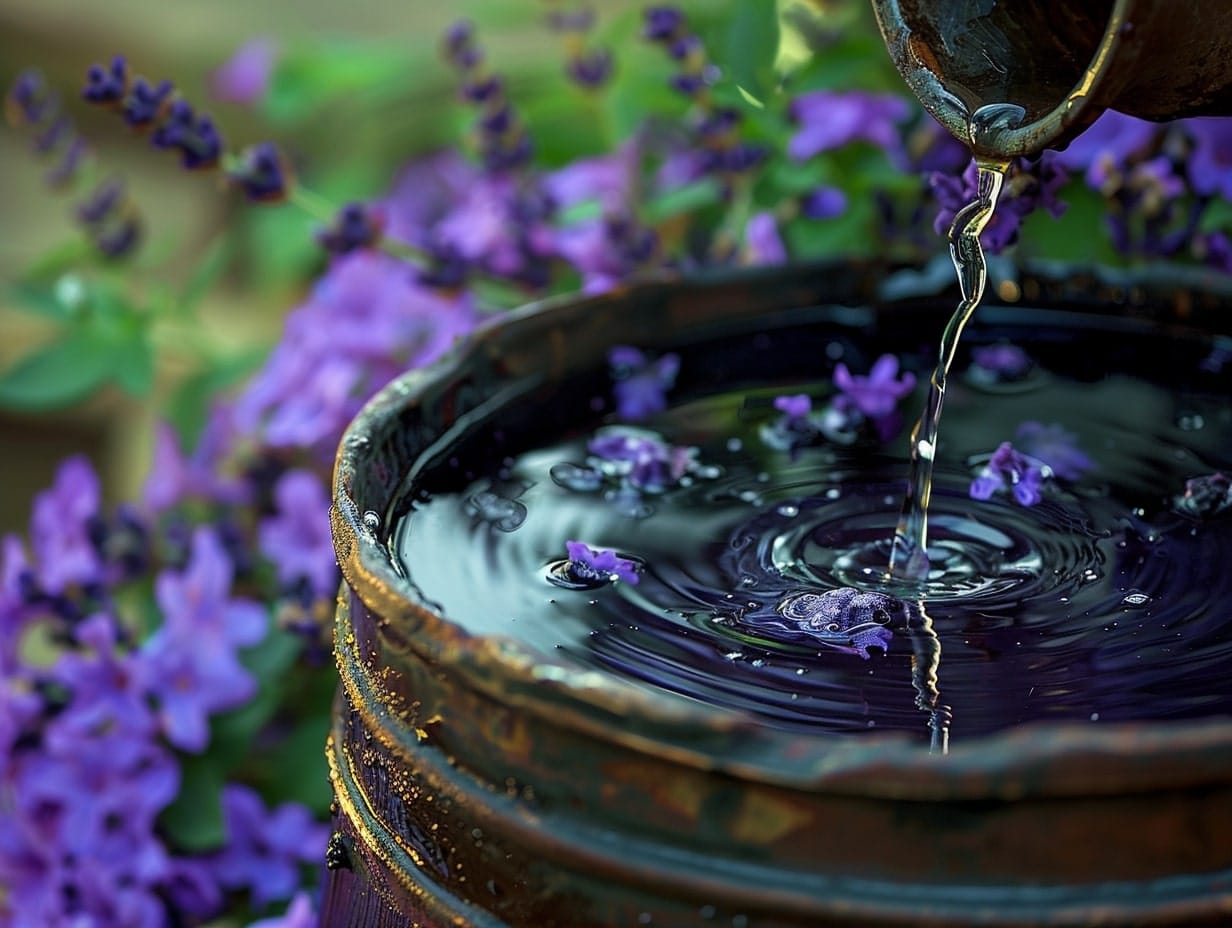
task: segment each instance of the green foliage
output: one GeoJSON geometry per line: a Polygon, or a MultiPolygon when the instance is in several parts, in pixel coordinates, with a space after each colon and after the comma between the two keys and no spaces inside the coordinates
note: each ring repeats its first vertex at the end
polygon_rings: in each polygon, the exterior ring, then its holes
{"type": "Polygon", "coordinates": [[[31,284],[18,287],[14,292],[24,307],[63,322],[65,327],[50,342],[32,351],[0,374],[0,406],[23,412],[45,411],[78,402],[111,382],[132,395],[147,394],[153,382],[153,354],[149,338],[148,315],[129,302],[122,290],[106,285],[91,286],[77,279],[52,288],[31,284]]]}

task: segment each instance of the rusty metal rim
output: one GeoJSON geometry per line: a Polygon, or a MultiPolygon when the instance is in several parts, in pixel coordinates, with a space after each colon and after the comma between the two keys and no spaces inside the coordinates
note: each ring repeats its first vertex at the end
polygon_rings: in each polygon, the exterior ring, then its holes
{"type": "MultiPolygon", "coordinates": [[[[472,813],[466,825],[517,843],[537,860],[576,872],[603,872],[605,880],[711,904],[730,911],[816,919],[842,919],[844,924],[910,924],[919,928],[944,928],[959,921],[996,928],[1032,928],[1041,924],[1099,924],[1109,926],[1165,926],[1232,913],[1232,870],[1137,881],[1066,885],[981,885],[912,883],[768,869],[751,862],[670,849],[625,833],[615,840],[606,829],[590,828],[574,816],[564,817],[509,799],[453,766],[435,748],[418,743],[383,703],[380,690],[352,648],[338,653],[345,698],[360,712],[367,729],[388,746],[435,796],[472,813]]],[[[471,928],[502,928],[502,921],[445,891],[426,871],[419,858],[376,813],[344,743],[337,712],[327,754],[340,808],[364,842],[416,902],[440,907],[432,915],[471,919],[471,928]]],[[[340,608],[338,630],[343,633],[350,617],[340,608]]]]}
{"type": "Polygon", "coordinates": [[[397,644],[466,679],[468,686],[519,704],[519,708],[566,728],[600,735],[641,752],[672,755],[677,762],[764,783],[900,798],[974,798],[971,787],[993,790],[997,796],[1101,794],[1158,787],[1161,769],[1167,769],[1171,782],[1195,786],[1227,782],[1232,773],[1232,719],[1218,718],[1186,722],[1111,723],[1094,728],[1076,723],[1035,723],[961,744],[944,757],[935,757],[904,739],[876,735],[857,739],[800,736],[759,727],[752,718],[643,689],[625,681],[565,666],[507,639],[474,636],[418,604],[386,545],[362,523],[363,510],[351,489],[375,434],[422,401],[432,384],[458,376],[470,364],[491,354],[498,333],[558,311],[598,312],[672,285],[716,290],[733,280],[773,279],[762,270],[686,280],[667,275],[596,297],[556,298],[529,305],[483,325],[456,352],[431,366],[395,380],[371,399],[345,432],[336,460],[331,515],[336,551],[345,580],[373,614],[385,618],[378,635],[401,624],[417,632],[397,644]],[[610,718],[636,718],[651,730],[698,746],[687,748],[611,725],[610,718]],[[725,742],[723,751],[714,751],[689,733],[712,735],[725,742]]]}

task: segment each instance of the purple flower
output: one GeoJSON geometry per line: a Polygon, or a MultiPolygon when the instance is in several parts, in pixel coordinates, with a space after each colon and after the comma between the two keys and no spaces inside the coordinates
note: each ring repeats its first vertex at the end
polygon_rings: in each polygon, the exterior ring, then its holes
{"type": "Polygon", "coordinates": [[[1076,480],[1096,466],[1090,457],[1078,447],[1078,437],[1056,422],[1046,425],[1036,421],[1025,421],[1019,425],[1015,438],[1018,447],[1027,455],[1046,465],[1056,477],[1066,480],[1076,480]]]}
{"type": "Polygon", "coordinates": [[[783,413],[788,420],[799,420],[807,418],[812,410],[812,402],[809,396],[805,394],[777,396],[773,403],[774,407],[783,413]]]}
{"type": "Polygon", "coordinates": [[[641,150],[635,139],[624,143],[611,153],[595,157],[578,159],[546,175],[543,181],[543,190],[559,208],[568,208],[590,201],[597,201],[605,211],[616,212],[624,210],[635,195],[641,150]]]}
{"type": "Polygon", "coordinates": [[[346,254],[360,249],[372,247],[380,241],[384,226],[384,211],[378,207],[372,207],[357,202],[347,204],[340,209],[332,226],[317,233],[317,241],[324,249],[335,254],[346,254]]]}
{"type": "Polygon", "coordinates": [[[1003,442],[996,450],[969,487],[969,495],[975,500],[987,500],[996,492],[1009,490],[1020,505],[1029,506],[1039,503],[1044,475],[1040,466],[1030,458],[1015,450],[1009,442],[1003,442]]]}
{"type": "Polygon", "coordinates": [[[34,550],[40,586],[47,592],[57,594],[72,586],[87,585],[99,582],[103,579],[102,561],[91,539],[89,529],[100,510],[100,485],[92,466],[84,456],[74,456],[65,460],[58,468],[52,488],[35,496],[30,531],[31,544],[34,550]]]}
{"type": "Polygon", "coordinates": [[[1103,178],[1109,170],[1121,171],[1140,154],[1152,145],[1159,131],[1159,125],[1112,110],[1107,110],[1089,127],[1065,149],[1055,155],[1059,165],[1072,172],[1084,171],[1088,186],[1099,191],[1103,185],[1103,178]]]}
{"type": "Polygon", "coordinates": [[[204,500],[227,504],[241,504],[248,499],[251,490],[242,481],[225,473],[223,457],[234,439],[229,409],[216,405],[211,411],[206,428],[192,455],[184,456],[175,432],[169,424],[160,422],[155,431],[153,458],[142,492],[143,507],[154,513],[159,513],[189,499],[204,500]]]}
{"type": "Polygon", "coordinates": [[[835,368],[833,380],[841,395],[835,398],[836,405],[853,407],[867,417],[874,420],[886,417],[894,412],[899,401],[914,390],[916,383],[915,375],[906,371],[899,377],[899,361],[894,355],[886,354],[878,358],[867,376],[851,374],[845,363],[840,362],[835,368]]]}
{"type": "Polygon", "coordinates": [[[696,448],[668,444],[652,433],[614,428],[601,430],[588,444],[588,450],[599,461],[610,465],[605,470],[623,477],[631,487],[639,491],[660,492],[678,481],[695,466],[696,448]]]}
{"type": "Polygon", "coordinates": [[[577,579],[585,581],[603,581],[622,580],[636,585],[640,580],[636,562],[617,556],[614,551],[606,549],[592,549],[581,541],[565,541],[568,554],[568,569],[577,579]]]}
{"type": "Polygon", "coordinates": [[[306,863],[314,864],[324,858],[328,835],[327,827],[315,822],[307,809],[298,803],[288,802],[268,810],[259,795],[248,786],[232,783],[224,787],[222,793],[223,814],[227,837],[225,848],[211,860],[211,866],[222,886],[230,890],[249,888],[254,908],[260,909],[272,901],[290,898],[301,886],[300,865],[306,863]]]}
{"type": "Polygon", "coordinates": [[[339,577],[330,530],[329,515],[330,499],[322,480],[313,472],[306,470],[290,470],[280,478],[274,489],[276,515],[261,521],[259,528],[259,545],[262,552],[275,563],[280,584],[288,588],[305,579],[315,598],[332,598],[337,592],[339,577]]]}
{"type": "Polygon", "coordinates": [[[244,149],[237,158],[235,166],[228,169],[227,174],[232,183],[243,191],[248,200],[254,202],[278,202],[285,198],[291,181],[290,169],[286,160],[276,145],[270,142],[263,142],[244,149]]]}
{"type": "Polygon", "coordinates": [[[205,114],[196,115],[191,105],[182,99],[176,99],[171,105],[163,122],[156,128],[151,137],[151,144],[157,149],[180,151],[182,167],[190,170],[211,168],[216,165],[223,151],[223,142],[211,118],[205,114]]]}
{"type": "Polygon", "coordinates": [[[807,218],[817,220],[834,218],[843,214],[848,206],[846,194],[840,188],[823,186],[814,189],[801,200],[800,207],[801,214],[807,218]]]}
{"type": "Polygon", "coordinates": [[[260,436],[270,447],[298,447],[314,450],[325,460],[331,460],[343,429],[374,392],[403,371],[427,364],[441,356],[474,325],[475,317],[469,298],[444,296],[411,280],[403,263],[384,254],[364,251],[338,258],[316,285],[308,301],[288,316],[282,340],[259,373],[249,383],[234,407],[234,423],[243,433],[260,436]]]}
{"type": "Polygon", "coordinates": [[[142,130],[151,126],[162,116],[173,92],[173,84],[169,81],[163,80],[156,86],[152,85],[144,78],[139,77],[133,83],[131,88],[123,101],[122,109],[125,120],[132,129],[142,130]]]}
{"type": "Polygon", "coordinates": [[[4,99],[4,113],[12,126],[37,125],[54,121],[59,111],[59,102],[55,94],[50,91],[42,74],[35,69],[28,69],[20,73],[9,89],[4,99]]]}
{"type": "Polygon", "coordinates": [[[644,267],[652,266],[659,253],[659,239],[655,230],[642,226],[631,218],[613,215],[598,219],[584,220],[557,230],[553,245],[554,250],[581,274],[583,293],[592,294],[605,292],[627,280],[644,267]]]}
{"type": "Polygon", "coordinates": [[[788,258],[787,251],[780,234],[774,214],[768,211],[762,211],[752,215],[747,222],[744,235],[744,256],[747,263],[754,265],[775,265],[785,263],[788,258]]]}
{"type": "Polygon", "coordinates": [[[629,346],[615,346],[609,353],[608,358],[612,371],[618,416],[627,421],[637,421],[645,419],[664,410],[667,405],[666,394],[674,385],[679,369],[680,360],[678,355],[669,352],[652,361],[637,349],[629,346]]]}
{"type": "Polygon", "coordinates": [[[185,572],[164,571],[155,579],[155,596],[163,615],[163,626],[142,645],[144,683],[157,698],[159,719],[168,741],[183,750],[199,752],[208,744],[208,715],[243,704],[257,692],[257,682],[238,660],[237,649],[257,644],[264,637],[268,623],[265,610],[255,602],[229,598],[234,569],[215,531],[203,526],[194,531],[190,560],[185,572]]]}
{"type": "Polygon", "coordinates": [[[284,915],[261,919],[248,925],[248,928],[317,928],[319,922],[308,894],[302,891],[294,896],[284,915]]]}
{"type": "Polygon", "coordinates": [[[231,57],[210,75],[210,91],[215,100],[249,106],[259,102],[267,94],[278,55],[278,46],[271,38],[259,37],[250,40],[238,48],[231,57]]]}
{"type": "Polygon", "coordinates": [[[889,152],[901,150],[902,140],[898,125],[910,115],[910,108],[906,100],[898,96],[857,91],[846,92],[822,90],[803,94],[792,101],[788,112],[800,128],[788,143],[787,154],[796,161],[804,161],[821,152],[841,147],[858,140],[868,142],[889,152]]]}
{"type": "MultiPolygon", "coordinates": [[[[1068,180],[1068,175],[1051,152],[1046,152],[1036,163],[1017,158],[1008,174],[996,211],[981,235],[981,243],[990,253],[998,253],[1016,242],[1023,220],[1037,209],[1043,208],[1056,218],[1064,212],[1066,205],[1059,197],[1060,190],[1068,180]]],[[[977,167],[972,160],[961,177],[934,173],[929,178],[929,185],[940,206],[933,228],[941,235],[947,234],[957,214],[975,200],[977,189],[977,167]]]]}
{"type": "Polygon", "coordinates": [[[1187,161],[1190,181],[1195,191],[1201,195],[1217,195],[1232,202],[1232,119],[1222,118],[1195,118],[1186,120],[1182,123],[1195,145],[1187,161]]]}
{"type": "Polygon", "coordinates": [[[975,347],[972,351],[972,361],[989,379],[1000,380],[1014,380],[1020,378],[1028,372],[1034,364],[1031,359],[1020,347],[1004,342],[999,342],[995,344],[975,347]]]}
{"type": "Polygon", "coordinates": [[[659,42],[668,42],[674,40],[685,26],[685,15],[678,7],[670,6],[657,6],[647,8],[644,13],[643,36],[650,41],[659,42]]]}
{"type": "Polygon", "coordinates": [[[127,62],[123,56],[115,56],[112,61],[110,67],[94,64],[87,69],[86,85],[83,91],[83,98],[90,103],[109,105],[117,105],[123,100],[128,84],[127,62]]]}

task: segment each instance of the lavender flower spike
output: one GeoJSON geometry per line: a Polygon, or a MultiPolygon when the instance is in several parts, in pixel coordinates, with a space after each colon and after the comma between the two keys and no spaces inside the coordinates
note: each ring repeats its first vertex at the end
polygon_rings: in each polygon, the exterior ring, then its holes
{"type": "Polygon", "coordinates": [[[582,542],[570,540],[565,542],[569,560],[568,569],[577,579],[585,581],[604,581],[623,580],[635,585],[640,581],[635,561],[619,557],[614,551],[607,549],[593,549],[582,542]]]}

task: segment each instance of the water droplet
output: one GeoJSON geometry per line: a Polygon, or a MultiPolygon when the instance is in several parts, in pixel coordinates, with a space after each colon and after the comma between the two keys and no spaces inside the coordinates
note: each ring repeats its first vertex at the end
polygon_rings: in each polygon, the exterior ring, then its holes
{"type": "Polygon", "coordinates": [[[827,344],[825,351],[826,357],[832,360],[837,360],[843,357],[844,353],[843,345],[840,342],[832,341],[827,344]]]}
{"type": "Polygon", "coordinates": [[[364,513],[362,517],[362,522],[365,529],[369,532],[374,534],[380,531],[382,521],[380,516],[377,512],[369,510],[364,513]]]}
{"type": "Polygon", "coordinates": [[[824,495],[827,500],[835,500],[841,498],[841,489],[834,487],[827,490],[824,495]]]}
{"type": "Polygon", "coordinates": [[[1202,429],[1205,425],[1204,417],[1200,414],[1194,413],[1180,415],[1176,420],[1177,427],[1184,431],[1197,431],[1202,429]]]}
{"type": "Polygon", "coordinates": [[[1090,714],[1090,721],[1094,722],[1100,719],[1100,712],[1094,712],[1090,714]]]}
{"type": "Polygon", "coordinates": [[[742,652],[738,651],[730,651],[732,652],[727,652],[722,655],[725,660],[732,662],[741,660],[744,656],[742,652]]]}
{"type": "Polygon", "coordinates": [[[780,515],[787,518],[793,518],[799,514],[799,509],[797,506],[790,504],[783,504],[778,507],[776,511],[780,515]]]}
{"type": "Polygon", "coordinates": [[[741,450],[743,446],[742,440],[736,437],[732,437],[727,440],[726,447],[729,452],[737,452],[741,450]]]}
{"type": "Polygon", "coordinates": [[[1152,601],[1152,597],[1148,594],[1144,592],[1135,590],[1130,592],[1123,598],[1122,603],[1127,606],[1138,607],[1144,606],[1148,604],[1152,601]]]}

